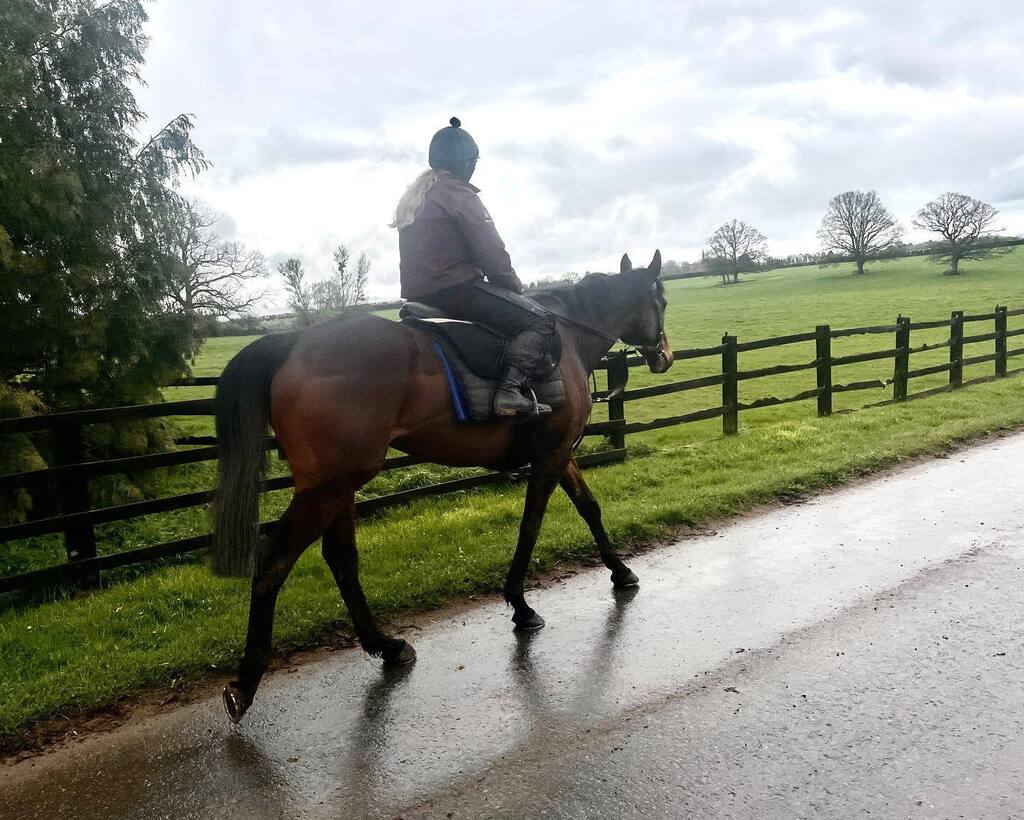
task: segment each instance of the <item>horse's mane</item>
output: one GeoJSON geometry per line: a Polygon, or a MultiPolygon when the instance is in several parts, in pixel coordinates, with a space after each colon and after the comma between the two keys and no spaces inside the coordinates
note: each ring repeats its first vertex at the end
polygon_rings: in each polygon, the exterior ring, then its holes
{"type": "Polygon", "coordinates": [[[555,300],[563,306],[567,315],[581,317],[601,316],[620,307],[626,307],[631,300],[631,292],[635,287],[634,277],[596,273],[588,273],[581,281],[568,285],[560,285],[540,290],[529,295],[541,304],[555,300]]]}
{"type": "Polygon", "coordinates": [[[616,280],[618,276],[612,276],[606,273],[589,273],[573,285],[558,285],[533,293],[529,296],[542,304],[550,300],[556,300],[562,304],[569,315],[581,315],[590,316],[608,309],[616,301],[623,289],[616,280]]]}

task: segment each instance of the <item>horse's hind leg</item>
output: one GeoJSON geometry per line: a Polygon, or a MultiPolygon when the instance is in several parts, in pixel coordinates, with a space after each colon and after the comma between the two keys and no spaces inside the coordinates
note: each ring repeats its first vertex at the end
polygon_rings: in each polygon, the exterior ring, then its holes
{"type": "Polygon", "coordinates": [[[358,577],[358,556],[355,540],[354,490],[348,489],[343,493],[342,508],[337,517],[324,533],[322,543],[322,553],[335,579],[352,621],[361,645],[369,654],[383,658],[385,664],[406,664],[415,660],[416,655],[411,645],[401,639],[388,637],[382,633],[372,616],[358,577]]]}
{"type": "Polygon", "coordinates": [[[268,551],[254,576],[251,593],[246,646],[239,668],[238,677],[225,686],[223,695],[226,709],[232,721],[238,722],[251,705],[260,681],[268,665],[271,650],[273,625],[276,603],[279,592],[295,563],[307,547],[322,534],[325,524],[337,514],[337,497],[324,486],[299,492],[295,495],[272,536],[268,551]]]}
{"type": "Polygon", "coordinates": [[[621,560],[611,543],[603,526],[600,507],[585,481],[575,460],[569,461],[560,479],[561,485],[573,504],[592,532],[602,560],[611,573],[612,580],[615,587],[620,588],[636,586],[639,582],[637,577],[621,560]]]}

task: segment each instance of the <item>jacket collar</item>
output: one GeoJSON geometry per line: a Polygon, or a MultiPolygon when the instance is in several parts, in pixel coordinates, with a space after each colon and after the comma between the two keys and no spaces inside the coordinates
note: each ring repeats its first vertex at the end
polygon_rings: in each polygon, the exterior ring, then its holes
{"type": "Polygon", "coordinates": [[[449,175],[445,177],[440,178],[455,185],[466,187],[475,193],[479,193],[481,189],[480,189],[469,182],[458,179],[449,175]]]}

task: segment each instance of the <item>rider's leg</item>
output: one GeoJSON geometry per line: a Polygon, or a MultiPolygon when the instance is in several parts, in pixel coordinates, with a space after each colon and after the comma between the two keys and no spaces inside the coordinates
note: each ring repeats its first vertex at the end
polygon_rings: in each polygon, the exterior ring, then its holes
{"type": "MultiPolygon", "coordinates": [[[[422,301],[440,308],[453,317],[483,324],[510,337],[506,353],[506,367],[495,398],[495,412],[499,415],[511,415],[534,412],[534,403],[522,395],[523,384],[536,370],[549,346],[556,331],[553,317],[532,299],[484,282],[472,282],[446,289],[424,297],[422,301]]],[[[551,411],[545,404],[535,408],[542,413],[551,411]]]]}
{"type": "Polygon", "coordinates": [[[542,333],[531,327],[510,339],[505,352],[505,368],[495,394],[494,403],[494,414],[500,416],[512,416],[523,413],[530,414],[535,412],[539,414],[550,412],[550,406],[537,404],[535,409],[533,400],[526,398],[523,394],[524,385],[535,370],[548,346],[550,337],[545,338],[542,333]]]}

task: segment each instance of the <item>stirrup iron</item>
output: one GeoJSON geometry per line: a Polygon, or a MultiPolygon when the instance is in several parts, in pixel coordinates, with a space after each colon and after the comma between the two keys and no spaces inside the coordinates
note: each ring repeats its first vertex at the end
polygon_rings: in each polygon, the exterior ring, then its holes
{"type": "Polygon", "coordinates": [[[528,398],[532,399],[533,405],[533,410],[529,416],[533,418],[538,418],[552,412],[552,408],[548,405],[539,403],[535,393],[531,386],[527,388],[529,394],[528,398]]]}

